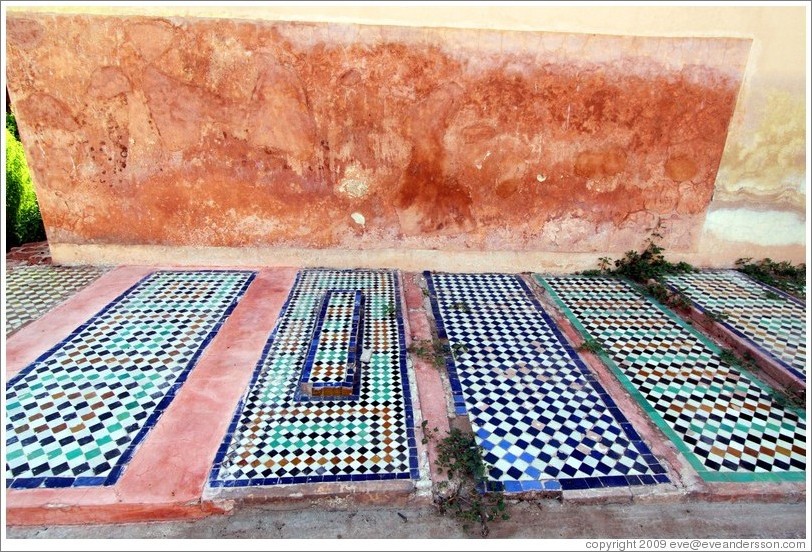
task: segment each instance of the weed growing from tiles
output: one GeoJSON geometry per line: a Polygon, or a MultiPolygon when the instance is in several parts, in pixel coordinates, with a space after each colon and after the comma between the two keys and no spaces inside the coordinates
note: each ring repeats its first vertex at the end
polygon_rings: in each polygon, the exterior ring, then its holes
{"type": "Polygon", "coordinates": [[[771,291],[766,291],[764,294],[764,298],[768,300],[778,300],[782,297],[781,296],[771,291]]]}
{"type": "Polygon", "coordinates": [[[383,313],[385,317],[390,317],[395,315],[396,311],[395,305],[392,303],[390,303],[386,305],[387,306],[383,309],[383,313]]]}
{"type": "Polygon", "coordinates": [[[452,304],[451,307],[452,309],[465,313],[470,313],[470,307],[464,301],[460,301],[452,304]]]}
{"type": "Polygon", "coordinates": [[[468,351],[468,347],[466,344],[457,342],[459,343],[454,343],[451,348],[452,351],[455,355],[465,353],[468,351]]]}
{"type": "Polygon", "coordinates": [[[805,298],[806,276],[806,264],[801,264],[794,266],[789,261],[777,262],[767,258],[754,262],[752,258],[740,258],[735,263],[736,269],[752,278],[803,299],[805,298]]]}
{"type": "Polygon", "coordinates": [[[704,314],[706,318],[714,322],[722,322],[728,320],[729,316],[725,312],[721,311],[718,312],[710,310],[706,310],[704,314]]]}
{"type": "MultiPolygon", "coordinates": [[[[769,392],[774,402],[780,407],[784,408],[788,407],[805,408],[806,401],[805,396],[805,391],[786,386],[779,390],[776,390],[769,386],[769,392]]],[[[731,349],[724,348],[719,355],[720,359],[726,364],[736,366],[741,369],[748,372],[755,377],[759,376],[760,371],[750,353],[746,353],[742,359],[731,349]]]]}
{"type": "Polygon", "coordinates": [[[662,303],[675,308],[689,308],[691,304],[690,300],[680,291],[671,291],[663,283],[665,277],[670,274],[675,274],[696,271],[693,266],[685,262],[673,263],[666,260],[663,247],[658,243],[662,238],[657,227],[646,241],[646,245],[642,252],[631,250],[626,252],[622,258],[613,261],[608,257],[599,257],[598,262],[598,269],[587,270],[579,273],[588,276],[618,276],[625,277],[642,285],[645,292],[649,295],[662,303]]]}
{"type": "Polygon", "coordinates": [[[604,350],[599,342],[592,338],[586,338],[578,348],[578,351],[586,351],[591,353],[596,354],[604,350]]]}
{"type": "Polygon", "coordinates": [[[453,427],[445,437],[440,438],[438,428],[430,429],[426,419],[421,424],[423,431],[423,443],[436,442],[438,455],[436,466],[440,473],[446,473],[448,480],[438,484],[438,492],[434,500],[441,514],[450,514],[461,520],[467,529],[469,523],[479,523],[480,534],[486,537],[489,533],[489,523],[496,521],[510,519],[503,493],[499,491],[484,491],[487,485],[487,473],[488,467],[483,461],[481,448],[477,445],[473,435],[453,427]]]}
{"type": "Polygon", "coordinates": [[[443,342],[438,339],[426,340],[416,340],[411,343],[408,348],[409,353],[427,361],[437,368],[444,368],[446,356],[445,354],[447,346],[443,342]]]}

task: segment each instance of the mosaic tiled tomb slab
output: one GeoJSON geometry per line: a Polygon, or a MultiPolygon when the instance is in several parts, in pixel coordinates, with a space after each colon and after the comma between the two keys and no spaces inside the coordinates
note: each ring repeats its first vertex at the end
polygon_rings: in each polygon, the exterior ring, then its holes
{"type": "Polygon", "coordinates": [[[791,373],[802,380],[806,380],[806,316],[805,307],[800,301],[778,291],[763,285],[734,270],[691,273],[672,276],[667,279],[670,286],[683,292],[702,311],[725,315],[721,323],[738,335],[750,341],[776,360],[791,373]]]}
{"type": "Polygon", "coordinates": [[[478,444],[483,447],[485,463],[492,465],[488,478],[507,492],[541,490],[580,489],[668,482],[665,471],[588,369],[582,363],[520,277],[506,274],[459,274],[425,273],[440,339],[448,338],[451,356],[447,363],[457,415],[469,415],[478,444]]]}
{"type": "Polygon", "coordinates": [[[6,464],[7,486],[17,488],[111,485],[118,480],[137,446],[156,422],[185,380],[200,354],[234,308],[255,274],[244,271],[159,271],[145,277],[8,382],[6,408],[6,464]]]}
{"type": "MultiPolygon", "coordinates": [[[[419,478],[407,368],[399,283],[395,273],[387,271],[302,270],[298,275],[244,397],[238,407],[227,434],[217,454],[209,480],[210,487],[232,487],[338,481],[358,481],[419,478]],[[331,338],[313,330],[352,327],[348,308],[357,304],[355,290],[362,296],[360,383],[357,397],[301,397],[300,386],[314,339],[330,344],[331,338]],[[324,308],[326,297],[332,291],[332,298],[345,299],[345,312],[331,319],[324,308]]],[[[349,342],[346,338],[346,346],[335,347],[339,357],[348,354],[349,342]]],[[[333,374],[330,378],[346,376],[333,374]]]]}
{"type": "Polygon", "coordinates": [[[605,352],[601,355],[620,380],[663,431],[678,447],[703,479],[710,481],[804,481],[806,446],[806,417],[800,410],[782,405],[760,381],[721,360],[717,347],[654,301],[643,297],[629,283],[609,278],[563,277],[538,278],[575,326],[585,335],[598,341],[605,352]]]}
{"type": "Polygon", "coordinates": [[[66,267],[48,265],[20,266],[7,271],[5,296],[7,316],[5,330],[7,335],[41,316],[92,282],[109,269],[102,267],[66,267]]]}

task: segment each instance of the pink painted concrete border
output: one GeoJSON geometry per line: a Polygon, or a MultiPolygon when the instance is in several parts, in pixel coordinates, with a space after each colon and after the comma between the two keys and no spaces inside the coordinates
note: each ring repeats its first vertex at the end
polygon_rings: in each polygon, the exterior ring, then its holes
{"type": "MultiPolygon", "coordinates": [[[[450,429],[447,407],[446,395],[439,369],[416,355],[410,354],[418,389],[420,411],[424,420],[428,420],[428,427],[437,429],[442,438],[450,429]]],[[[406,342],[408,347],[414,340],[432,340],[431,322],[428,317],[423,291],[418,282],[422,276],[418,273],[403,273],[402,278],[405,301],[405,317],[408,322],[406,326],[407,331],[406,342]]],[[[420,442],[424,434],[419,426],[414,429],[419,448],[425,446],[428,456],[432,483],[436,483],[447,480],[447,476],[438,472],[436,466],[438,456],[436,444],[431,441],[425,445],[420,442]]]]}

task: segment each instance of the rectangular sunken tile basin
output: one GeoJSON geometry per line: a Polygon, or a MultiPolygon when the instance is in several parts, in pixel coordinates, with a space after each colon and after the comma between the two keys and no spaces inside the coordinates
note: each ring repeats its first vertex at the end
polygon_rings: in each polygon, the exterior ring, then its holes
{"type": "Polygon", "coordinates": [[[644,296],[628,282],[608,277],[536,277],[584,337],[596,340],[603,350],[599,355],[662,431],[669,437],[705,481],[750,482],[805,481],[806,453],[806,418],[804,412],[779,399],[771,389],[752,375],[722,359],[718,347],[654,300],[644,296]]]}
{"type": "Polygon", "coordinates": [[[253,271],[157,271],[142,279],[63,340],[9,380],[7,387],[6,414],[6,474],[8,488],[24,488],[111,485],[117,482],[139,444],[156,423],[186,379],[201,353],[232,311],[254,277],[253,271]]]}
{"type": "Polygon", "coordinates": [[[218,451],[209,478],[209,488],[249,487],[328,482],[356,482],[396,479],[417,479],[419,475],[407,366],[399,280],[395,271],[310,269],[300,271],[246,391],[237,408],[227,434],[218,451]],[[349,395],[303,394],[303,382],[315,383],[316,377],[343,386],[358,377],[349,395]],[[355,359],[361,364],[350,375],[355,359]]]}
{"type": "Polygon", "coordinates": [[[319,308],[316,322],[301,377],[297,397],[301,400],[326,398],[343,399],[357,399],[359,395],[362,351],[364,298],[363,293],[357,290],[331,290],[326,292],[319,308]]]}
{"type": "Polygon", "coordinates": [[[489,487],[511,492],[587,489],[663,483],[669,482],[666,472],[611,398],[569,345],[520,276],[507,274],[450,274],[425,272],[439,339],[447,339],[451,354],[446,361],[457,415],[469,417],[477,443],[483,448],[483,461],[492,467],[488,472],[489,487]]]}
{"type": "Polygon", "coordinates": [[[701,312],[720,316],[720,323],[736,335],[748,341],[773,359],[788,372],[805,382],[807,357],[806,344],[807,327],[805,305],[798,299],[781,291],[756,281],[735,270],[696,272],[674,275],[667,278],[668,285],[686,295],[701,312]]]}

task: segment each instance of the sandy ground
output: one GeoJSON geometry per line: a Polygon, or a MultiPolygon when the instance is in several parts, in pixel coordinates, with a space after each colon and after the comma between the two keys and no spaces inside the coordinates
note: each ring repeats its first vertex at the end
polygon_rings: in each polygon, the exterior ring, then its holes
{"type": "MultiPolygon", "coordinates": [[[[489,538],[555,539],[564,538],[806,538],[805,503],[778,504],[738,503],[603,504],[599,505],[566,504],[553,500],[511,504],[511,520],[492,523],[489,538]]],[[[410,506],[397,508],[369,507],[336,510],[314,505],[290,509],[278,504],[236,508],[231,515],[211,517],[193,521],[139,523],[135,524],[40,527],[9,527],[7,533],[8,539],[45,538],[81,538],[136,539],[144,538],[201,539],[317,538],[336,539],[413,539],[481,538],[477,527],[465,528],[453,518],[440,515],[431,507],[410,506]]]]}

